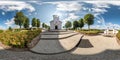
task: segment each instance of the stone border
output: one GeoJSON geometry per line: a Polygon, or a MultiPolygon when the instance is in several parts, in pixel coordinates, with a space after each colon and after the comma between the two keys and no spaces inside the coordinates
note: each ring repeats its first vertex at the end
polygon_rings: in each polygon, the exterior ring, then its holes
{"type": "Polygon", "coordinates": [[[63,33],[59,33],[59,32],[56,34],[41,34],[44,35],[61,35],[73,33],[74,32],[63,33]]]}
{"type": "Polygon", "coordinates": [[[47,40],[45,39],[50,40],[57,40],[64,39],[74,36],[80,34],[78,33],[74,34],[72,34],[72,35],[60,38],[40,38],[40,40],[47,40]]]}
{"type": "Polygon", "coordinates": [[[39,35],[32,40],[31,41],[31,42],[27,44],[28,49],[32,48],[33,47],[40,41],[41,33],[39,35]]]}

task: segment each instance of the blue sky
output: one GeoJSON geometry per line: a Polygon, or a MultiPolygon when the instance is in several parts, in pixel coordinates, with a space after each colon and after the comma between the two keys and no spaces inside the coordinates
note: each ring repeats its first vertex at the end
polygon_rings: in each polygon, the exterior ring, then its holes
{"type": "MultiPolygon", "coordinates": [[[[63,0],[65,1],[57,0],[58,1],[54,0],[48,0],[32,1],[13,1],[9,0],[11,1],[0,1],[0,29],[6,29],[10,26],[14,28],[18,28],[18,26],[14,24],[14,17],[16,12],[20,11],[24,12],[24,13],[28,18],[29,16],[30,21],[31,21],[33,17],[39,18],[41,22],[43,22],[49,25],[49,22],[53,19],[52,16],[53,15],[58,15],[60,16],[60,20],[64,23],[61,25],[64,25],[66,21],[70,21],[79,20],[79,19],[84,17],[85,14],[90,13],[94,15],[95,17],[94,21],[95,19],[94,25],[91,26],[91,28],[94,28],[101,29],[109,27],[111,30],[114,26],[115,29],[120,29],[120,1],[106,1],[108,0],[102,1],[87,1],[83,0],[85,1],[73,0],[75,1],[69,0],[63,0]]],[[[84,28],[87,28],[87,25],[85,25],[84,28]]]]}

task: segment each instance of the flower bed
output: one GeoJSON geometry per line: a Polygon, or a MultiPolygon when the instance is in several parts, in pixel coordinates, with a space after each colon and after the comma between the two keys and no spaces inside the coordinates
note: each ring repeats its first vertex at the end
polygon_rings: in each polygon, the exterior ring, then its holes
{"type": "Polygon", "coordinates": [[[18,48],[24,48],[28,46],[26,45],[30,42],[31,42],[32,39],[36,37],[36,36],[40,34],[41,30],[34,30],[32,31],[28,30],[28,31],[14,32],[6,32],[0,33],[0,40],[2,43],[2,44],[13,47],[18,48]]]}

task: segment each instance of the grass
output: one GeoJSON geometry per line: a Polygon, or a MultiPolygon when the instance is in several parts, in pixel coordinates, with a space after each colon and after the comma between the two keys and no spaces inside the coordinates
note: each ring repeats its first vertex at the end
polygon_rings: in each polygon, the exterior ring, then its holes
{"type": "Polygon", "coordinates": [[[5,45],[17,48],[26,48],[28,43],[32,41],[31,40],[40,34],[41,30],[42,29],[37,29],[39,30],[32,30],[34,31],[29,30],[19,31],[12,32],[14,31],[8,31],[1,33],[0,34],[0,41],[5,45]]]}
{"type": "Polygon", "coordinates": [[[88,29],[81,29],[83,30],[78,30],[76,31],[86,35],[97,35],[101,32],[103,31],[96,29],[86,30],[88,29]]]}

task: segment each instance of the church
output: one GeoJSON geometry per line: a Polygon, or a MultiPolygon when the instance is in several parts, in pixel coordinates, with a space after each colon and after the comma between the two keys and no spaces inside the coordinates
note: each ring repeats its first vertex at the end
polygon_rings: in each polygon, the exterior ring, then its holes
{"type": "Polygon", "coordinates": [[[53,30],[60,30],[62,27],[62,23],[59,19],[59,16],[57,15],[53,15],[53,19],[54,20],[50,21],[50,29],[53,30]]]}

